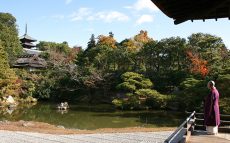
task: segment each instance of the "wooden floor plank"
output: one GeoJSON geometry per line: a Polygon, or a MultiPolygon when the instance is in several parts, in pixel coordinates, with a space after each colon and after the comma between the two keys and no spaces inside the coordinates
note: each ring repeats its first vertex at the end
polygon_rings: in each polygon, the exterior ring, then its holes
{"type": "Polygon", "coordinates": [[[230,143],[230,140],[229,140],[222,138],[212,135],[203,135],[197,136],[198,135],[194,136],[191,136],[189,141],[187,142],[190,143],[230,143]]]}
{"type": "Polygon", "coordinates": [[[198,132],[200,131],[196,132],[191,136],[190,137],[188,142],[186,143],[230,143],[230,141],[228,137],[230,136],[230,134],[220,135],[222,134],[216,135],[207,135],[207,133],[205,132],[198,132]]]}

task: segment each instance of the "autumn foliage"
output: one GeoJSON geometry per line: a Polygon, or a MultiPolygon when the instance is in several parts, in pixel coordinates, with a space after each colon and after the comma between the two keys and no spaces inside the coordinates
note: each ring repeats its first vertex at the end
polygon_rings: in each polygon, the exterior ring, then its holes
{"type": "Polygon", "coordinates": [[[106,45],[112,47],[113,49],[118,47],[116,45],[116,40],[111,36],[109,36],[99,35],[98,38],[98,45],[106,45]]]}
{"type": "Polygon", "coordinates": [[[187,51],[187,56],[188,58],[191,62],[190,70],[192,72],[190,73],[201,74],[203,78],[204,77],[208,74],[209,71],[207,65],[208,62],[207,61],[200,58],[198,54],[195,54],[190,51],[187,51]]]}
{"type": "Polygon", "coordinates": [[[143,30],[141,30],[140,33],[134,36],[134,40],[138,42],[144,43],[144,44],[149,42],[154,40],[148,36],[148,32],[143,30]]]}

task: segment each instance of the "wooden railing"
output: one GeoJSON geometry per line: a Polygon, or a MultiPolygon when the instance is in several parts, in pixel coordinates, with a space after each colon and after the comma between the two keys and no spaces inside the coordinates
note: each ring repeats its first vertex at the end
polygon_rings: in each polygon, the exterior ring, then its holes
{"type": "MultiPolygon", "coordinates": [[[[230,115],[220,114],[220,125],[218,131],[224,133],[230,133],[230,115]]],[[[196,113],[195,116],[196,116],[195,121],[195,130],[205,130],[204,121],[204,114],[202,113],[196,113]]],[[[189,114],[191,114],[191,112],[186,112],[189,114]]]]}
{"type": "Polygon", "coordinates": [[[194,112],[196,111],[192,112],[190,116],[173,132],[164,142],[165,143],[175,143],[186,142],[189,138],[194,129],[195,117],[196,112],[194,112]]]}
{"type": "MultiPolygon", "coordinates": [[[[163,142],[166,143],[180,143],[187,142],[189,138],[194,130],[206,130],[204,124],[203,125],[204,120],[204,118],[203,120],[204,114],[202,113],[197,113],[194,111],[192,112],[187,112],[185,113],[190,115],[189,116],[173,133],[163,142]]],[[[221,123],[218,129],[220,133],[221,132],[226,133],[230,133],[230,115],[226,115],[222,114],[220,115],[221,121],[221,123]]]]}

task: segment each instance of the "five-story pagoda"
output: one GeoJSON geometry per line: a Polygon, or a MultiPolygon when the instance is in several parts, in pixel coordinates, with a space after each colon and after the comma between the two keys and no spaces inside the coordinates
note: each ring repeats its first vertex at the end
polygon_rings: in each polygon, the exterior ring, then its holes
{"type": "Polygon", "coordinates": [[[40,59],[40,55],[41,51],[37,50],[36,49],[36,45],[35,45],[32,43],[37,41],[37,40],[31,37],[27,34],[27,24],[26,26],[25,33],[24,35],[20,37],[21,44],[23,48],[24,54],[18,57],[18,58],[13,66],[13,67],[18,68],[24,68],[30,70],[28,71],[33,71],[39,69],[46,68],[47,64],[45,60],[41,58],[40,59]]]}
{"type": "Polygon", "coordinates": [[[30,49],[36,47],[36,45],[35,45],[31,42],[36,42],[37,40],[31,37],[27,34],[27,26],[26,24],[25,34],[22,36],[20,38],[21,43],[24,49],[25,48],[30,49]]]}

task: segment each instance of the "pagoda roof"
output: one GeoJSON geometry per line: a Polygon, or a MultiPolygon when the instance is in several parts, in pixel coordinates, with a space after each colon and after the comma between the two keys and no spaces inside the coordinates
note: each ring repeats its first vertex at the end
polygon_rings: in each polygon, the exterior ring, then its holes
{"type": "Polygon", "coordinates": [[[174,19],[174,24],[179,24],[188,20],[201,20],[205,21],[205,19],[212,19],[225,18],[229,18],[230,20],[230,0],[151,0],[161,11],[169,17],[174,19]]]}
{"type": "Polygon", "coordinates": [[[26,42],[21,44],[24,46],[27,47],[35,47],[37,46],[33,44],[28,42],[26,42]]]}
{"type": "Polygon", "coordinates": [[[19,38],[21,39],[19,40],[27,40],[32,42],[36,42],[37,40],[33,38],[26,34],[25,34],[19,38]]]}
{"type": "Polygon", "coordinates": [[[40,55],[42,51],[33,49],[23,48],[23,52],[24,50],[27,54],[32,55],[40,55]]]}

